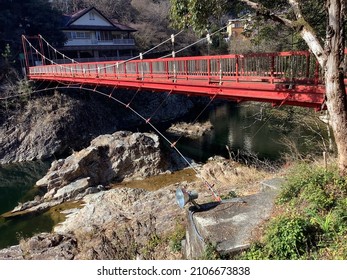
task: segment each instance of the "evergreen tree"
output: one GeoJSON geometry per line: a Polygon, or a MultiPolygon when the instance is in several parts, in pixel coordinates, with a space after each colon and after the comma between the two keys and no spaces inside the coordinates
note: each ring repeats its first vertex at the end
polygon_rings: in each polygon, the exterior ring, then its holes
{"type": "Polygon", "coordinates": [[[40,34],[53,44],[57,45],[61,45],[64,43],[65,39],[64,35],[60,29],[62,26],[62,16],[60,12],[52,7],[48,0],[0,0],[0,53],[3,53],[8,46],[11,50],[13,56],[15,59],[22,50],[21,39],[21,35],[23,34],[31,36],[40,34]]]}

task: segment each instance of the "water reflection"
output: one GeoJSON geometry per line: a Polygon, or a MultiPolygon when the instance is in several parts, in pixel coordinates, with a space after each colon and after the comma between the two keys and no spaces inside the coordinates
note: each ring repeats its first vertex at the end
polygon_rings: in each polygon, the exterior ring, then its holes
{"type": "Polygon", "coordinates": [[[11,164],[4,165],[0,165],[0,214],[10,210],[14,208],[19,202],[23,202],[32,199],[36,194],[36,190],[32,188],[38,179],[39,179],[45,174],[49,167],[50,162],[36,161],[38,162],[31,162],[11,164]]]}
{"type": "MultiPolygon", "coordinates": [[[[38,161],[36,162],[30,162],[4,165],[0,166],[0,214],[12,210],[20,202],[31,200],[39,191],[33,187],[36,181],[44,175],[49,167],[50,162],[44,162],[38,161]]],[[[48,215],[44,214],[43,215],[33,216],[18,217],[11,219],[0,218],[0,249],[11,245],[18,244],[19,239],[31,236],[35,233],[45,231],[50,231],[54,223],[48,215]]]]}
{"type": "Polygon", "coordinates": [[[278,133],[270,129],[265,120],[259,117],[261,114],[261,108],[257,106],[238,105],[231,103],[227,103],[214,108],[207,117],[211,122],[214,128],[212,131],[197,139],[182,138],[178,143],[178,148],[182,151],[185,156],[190,157],[198,161],[205,162],[210,156],[220,155],[228,158],[227,144],[234,153],[241,151],[256,154],[259,158],[264,159],[277,160],[286,148],[278,142],[278,133]]]}

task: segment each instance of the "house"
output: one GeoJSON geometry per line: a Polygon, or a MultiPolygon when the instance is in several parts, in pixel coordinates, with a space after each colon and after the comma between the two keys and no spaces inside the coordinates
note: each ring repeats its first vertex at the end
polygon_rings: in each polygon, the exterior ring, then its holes
{"type": "Polygon", "coordinates": [[[244,35],[242,34],[244,31],[245,24],[247,23],[246,19],[231,19],[228,21],[227,30],[228,38],[231,39],[231,38],[235,39],[242,40],[246,39],[244,35]]]}
{"type": "Polygon", "coordinates": [[[93,61],[118,60],[133,57],[136,49],[135,42],[131,35],[137,30],[117,22],[104,16],[100,11],[93,7],[91,7],[80,11],[72,15],[64,15],[64,22],[62,30],[66,36],[67,40],[63,48],[59,49],[67,56],[81,62],[93,61]]]}

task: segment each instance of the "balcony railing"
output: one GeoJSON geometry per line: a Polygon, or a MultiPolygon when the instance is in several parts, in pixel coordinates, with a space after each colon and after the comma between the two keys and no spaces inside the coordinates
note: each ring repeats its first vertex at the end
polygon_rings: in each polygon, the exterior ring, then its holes
{"type": "Polygon", "coordinates": [[[82,46],[93,45],[114,45],[121,46],[119,45],[126,46],[134,46],[135,44],[135,40],[133,39],[121,39],[105,40],[85,39],[72,39],[74,40],[70,40],[64,45],[67,46],[79,46],[84,45],[82,46]]]}
{"type": "MultiPolygon", "coordinates": [[[[100,57],[82,58],[74,58],[74,60],[80,63],[89,62],[93,62],[112,61],[123,61],[131,58],[133,56],[121,56],[117,57],[116,56],[112,57],[100,57]]],[[[67,59],[56,59],[55,58],[54,63],[58,64],[62,64],[69,63],[69,60],[67,59]]],[[[37,67],[39,65],[38,63],[37,67]]]]}

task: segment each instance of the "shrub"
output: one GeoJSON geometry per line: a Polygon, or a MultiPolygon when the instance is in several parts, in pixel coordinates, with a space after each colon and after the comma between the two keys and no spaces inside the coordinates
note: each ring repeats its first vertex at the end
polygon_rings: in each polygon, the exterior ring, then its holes
{"type": "Polygon", "coordinates": [[[275,218],[267,225],[261,242],[254,243],[246,253],[240,257],[248,259],[293,259],[316,258],[339,259],[347,257],[347,241],[346,237],[347,229],[347,182],[346,178],[339,176],[336,167],[331,167],[326,170],[320,167],[316,167],[306,164],[301,164],[292,169],[287,178],[287,182],[277,201],[282,205],[283,211],[287,213],[295,213],[290,215],[280,215],[275,218]]]}
{"type": "Polygon", "coordinates": [[[263,243],[253,243],[250,248],[241,258],[248,259],[277,259],[281,260],[292,259],[303,259],[310,255],[311,250],[315,245],[316,228],[306,220],[297,216],[292,217],[284,216],[279,216],[270,222],[265,232],[263,243]]]}
{"type": "Polygon", "coordinates": [[[287,181],[280,194],[278,199],[278,203],[283,204],[289,202],[292,206],[296,207],[300,204],[306,203],[309,208],[317,211],[326,210],[330,210],[336,203],[337,199],[345,197],[347,193],[347,184],[346,179],[338,175],[336,167],[333,167],[327,170],[321,167],[313,167],[307,164],[300,164],[293,168],[287,177],[287,181]]]}
{"type": "Polygon", "coordinates": [[[283,187],[278,199],[278,202],[281,204],[288,202],[293,199],[297,197],[302,189],[303,188],[307,185],[310,179],[310,168],[305,164],[301,164],[296,166],[292,169],[287,177],[287,180],[283,187]]]}
{"type": "Polygon", "coordinates": [[[272,259],[299,259],[303,256],[307,254],[314,243],[315,228],[306,220],[300,217],[291,217],[281,216],[272,221],[266,233],[265,240],[265,249],[269,258],[272,259]]]}

